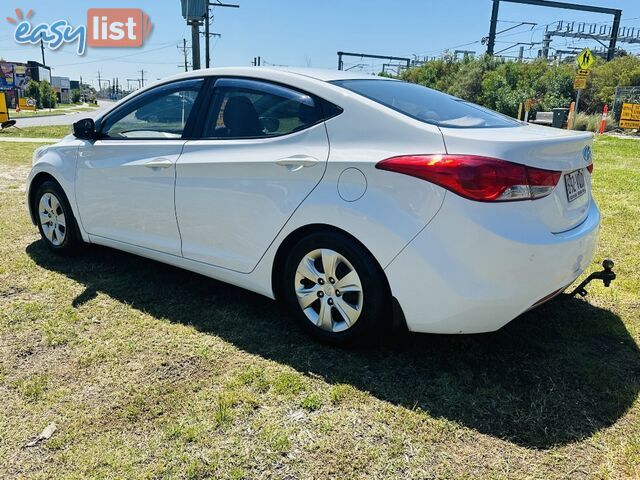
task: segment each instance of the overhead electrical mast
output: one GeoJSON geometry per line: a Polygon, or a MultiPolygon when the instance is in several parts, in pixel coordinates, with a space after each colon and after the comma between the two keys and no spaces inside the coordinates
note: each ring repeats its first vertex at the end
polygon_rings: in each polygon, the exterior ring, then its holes
{"type": "Polygon", "coordinates": [[[205,63],[206,67],[210,67],[210,38],[213,36],[219,36],[219,34],[210,33],[210,7],[222,7],[239,8],[240,5],[223,3],[219,0],[181,0],[182,12],[183,17],[192,28],[192,64],[194,70],[200,69],[200,26],[204,24],[205,28],[205,63]]]}
{"type": "Polygon", "coordinates": [[[339,51],[337,52],[338,58],[338,70],[344,70],[344,66],[343,57],[357,57],[361,59],[367,58],[370,59],[379,59],[383,60],[398,61],[406,64],[404,67],[408,69],[411,64],[411,58],[401,57],[389,56],[369,54],[363,53],[356,53],[339,51]]]}
{"type": "Polygon", "coordinates": [[[607,60],[611,60],[614,58],[620,25],[622,10],[595,6],[569,3],[547,0],[493,0],[493,4],[492,11],[489,34],[487,44],[487,54],[494,55],[496,32],[500,2],[505,2],[531,5],[551,8],[555,8],[584,11],[596,13],[608,14],[613,16],[613,20],[607,53],[607,60]]]}

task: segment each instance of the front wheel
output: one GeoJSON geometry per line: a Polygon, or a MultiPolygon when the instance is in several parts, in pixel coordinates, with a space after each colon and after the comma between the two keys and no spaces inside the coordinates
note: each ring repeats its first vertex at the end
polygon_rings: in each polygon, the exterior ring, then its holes
{"type": "Polygon", "coordinates": [[[338,233],[317,233],[304,238],[295,245],[285,263],[281,289],[288,309],[306,331],[319,340],[337,344],[358,340],[370,341],[380,336],[386,328],[391,326],[391,305],[389,289],[382,270],[370,254],[358,243],[346,235],[338,233]]]}
{"type": "Polygon", "coordinates": [[[75,252],[81,242],[73,214],[67,198],[60,185],[53,181],[45,181],[39,187],[36,193],[33,208],[37,211],[36,218],[38,228],[43,239],[52,251],[66,254],[75,252]]]}

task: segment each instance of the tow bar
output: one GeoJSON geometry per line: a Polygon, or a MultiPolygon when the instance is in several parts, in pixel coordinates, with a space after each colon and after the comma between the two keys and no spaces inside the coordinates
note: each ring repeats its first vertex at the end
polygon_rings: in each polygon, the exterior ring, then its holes
{"type": "Polygon", "coordinates": [[[602,280],[605,287],[609,287],[612,281],[616,279],[616,275],[613,271],[614,263],[611,259],[606,259],[602,262],[603,270],[599,272],[593,272],[571,292],[565,295],[571,298],[579,295],[583,297],[587,296],[588,293],[585,288],[592,280],[602,280]]]}

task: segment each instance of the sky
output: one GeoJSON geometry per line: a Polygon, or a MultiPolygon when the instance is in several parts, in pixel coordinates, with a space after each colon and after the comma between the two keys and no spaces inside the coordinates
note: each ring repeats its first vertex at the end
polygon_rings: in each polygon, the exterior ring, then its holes
{"type": "MultiPolygon", "coordinates": [[[[479,42],[488,33],[492,2],[488,0],[322,0],[223,0],[227,3],[239,3],[240,9],[213,7],[214,19],[212,31],[223,35],[212,40],[212,66],[249,65],[255,56],[261,56],[264,64],[325,68],[336,68],[338,51],[411,57],[438,56],[455,48],[483,53],[487,48],[479,42]]],[[[119,78],[122,85],[126,85],[126,79],[140,78],[140,70],[144,70],[145,80],[155,80],[183,71],[184,58],[180,48],[184,37],[190,45],[191,31],[182,17],[179,0],[94,0],[90,3],[53,0],[7,1],[0,8],[0,57],[10,61],[41,60],[39,48],[31,45],[18,45],[13,38],[14,27],[4,17],[15,16],[14,7],[34,10],[33,23],[52,22],[63,18],[73,26],[86,23],[86,8],[141,8],[148,14],[154,29],[142,48],[88,48],[84,56],[79,57],[71,44],[54,51],[45,50],[46,63],[53,68],[52,74],[77,79],[82,76],[84,81],[97,85],[98,70],[102,78],[119,78]]],[[[560,20],[610,24],[612,18],[607,15],[514,4],[502,2],[500,9],[498,31],[511,27],[515,28],[498,36],[495,52],[505,49],[504,55],[517,55],[517,42],[540,42],[546,26],[560,20]],[[530,22],[536,24],[517,26],[519,22],[530,22]]],[[[580,3],[622,9],[622,26],[633,27],[640,33],[640,0],[581,0],[580,3]]],[[[598,46],[594,41],[556,37],[551,45],[555,48],[598,46]]],[[[345,60],[347,68],[379,71],[383,62],[353,58],[345,60]]],[[[525,56],[536,56],[539,45],[525,45],[525,56]]],[[[640,55],[640,43],[622,46],[640,55]]]]}

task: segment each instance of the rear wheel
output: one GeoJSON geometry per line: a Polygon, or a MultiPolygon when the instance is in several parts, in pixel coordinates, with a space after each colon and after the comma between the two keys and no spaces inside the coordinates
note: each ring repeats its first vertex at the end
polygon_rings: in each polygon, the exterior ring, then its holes
{"type": "Polygon", "coordinates": [[[332,343],[343,343],[355,340],[372,340],[391,324],[391,303],[387,284],[381,269],[368,252],[347,235],[336,233],[317,233],[304,238],[295,245],[285,263],[281,289],[287,307],[303,328],[320,340],[332,343]]]}
{"type": "Polygon", "coordinates": [[[73,214],[67,198],[59,184],[53,181],[45,181],[39,187],[36,193],[33,207],[36,211],[36,220],[41,236],[51,250],[58,253],[71,253],[77,250],[80,243],[80,239],[73,214]]]}

